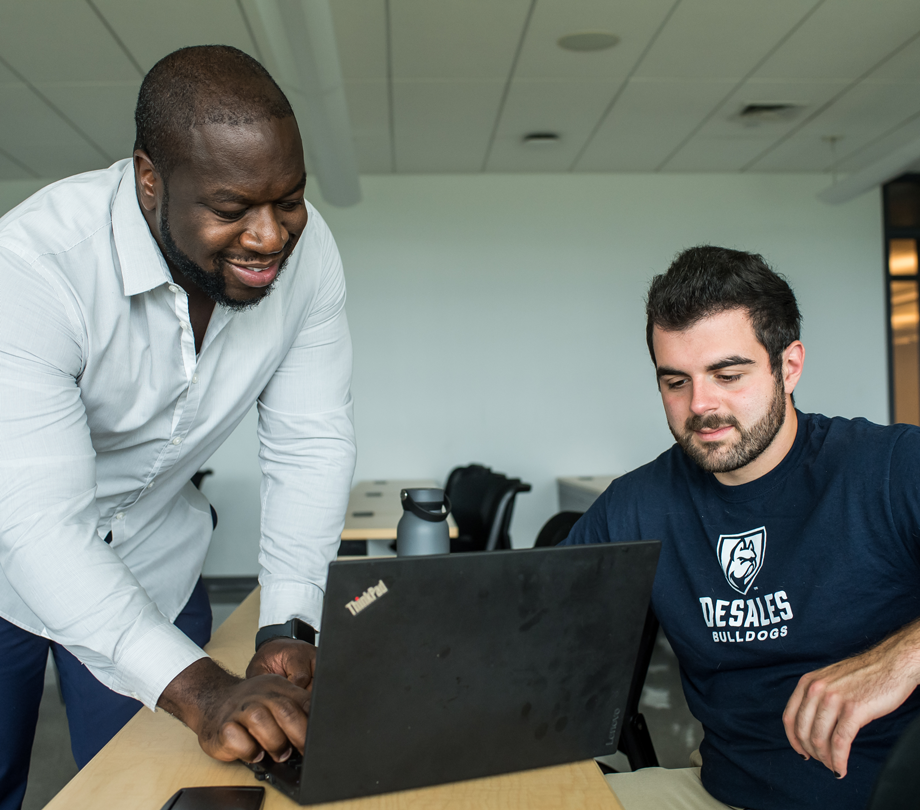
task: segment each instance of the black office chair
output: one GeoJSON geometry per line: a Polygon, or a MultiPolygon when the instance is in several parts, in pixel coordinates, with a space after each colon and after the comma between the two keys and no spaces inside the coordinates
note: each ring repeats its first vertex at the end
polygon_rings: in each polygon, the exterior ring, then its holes
{"type": "Polygon", "coordinates": [[[584,513],[575,511],[562,511],[551,517],[541,529],[534,544],[534,548],[553,546],[557,545],[566,539],[574,525],[584,513]]]}
{"type": "MultiPolygon", "coordinates": [[[[645,719],[639,710],[639,702],[657,637],[659,623],[650,605],[641,637],[625,714],[626,720],[622,729],[617,749],[625,754],[633,771],[647,767],[655,767],[659,764],[645,719]]],[[[582,513],[571,511],[563,511],[550,518],[540,531],[533,548],[557,545],[566,538],[582,513]]],[[[612,768],[603,763],[597,763],[604,772],[614,772],[612,768]]]]}
{"type": "Polygon", "coordinates": [[[503,549],[511,548],[509,532],[515,498],[518,493],[531,491],[531,485],[516,478],[509,478],[503,474],[494,472],[490,468],[477,464],[452,469],[445,485],[445,491],[452,504],[452,514],[458,526],[459,536],[451,541],[451,553],[503,549]]]}
{"type": "Polygon", "coordinates": [[[867,806],[867,810],[916,810],[920,793],[920,717],[911,722],[891,750],[877,778],[871,798],[867,806]]]}

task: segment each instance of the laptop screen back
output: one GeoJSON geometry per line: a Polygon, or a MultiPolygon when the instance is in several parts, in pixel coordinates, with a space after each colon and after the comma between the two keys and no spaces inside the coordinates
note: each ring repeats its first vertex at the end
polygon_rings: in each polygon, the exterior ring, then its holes
{"type": "Polygon", "coordinates": [[[615,752],[660,547],[656,540],[630,543],[404,558],[373,559],[333,562],[330,568],[304,759],[297,798],[305,805],[570,762],[615,752]]]}

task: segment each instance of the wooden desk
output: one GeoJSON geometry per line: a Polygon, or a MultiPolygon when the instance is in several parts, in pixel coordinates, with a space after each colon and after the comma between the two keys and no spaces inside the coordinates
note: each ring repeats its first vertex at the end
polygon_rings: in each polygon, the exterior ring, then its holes
{"type": "MultiPolygon", "coordinates": [[[[352,488],[349,500],[344,529],[341,536],[342,540],[368,540],[367,555],[390,556],[395,553],[389,548],[391,542],[396,539],[397,525],[403,513],[399,492],[404,488],[441,488],[437,482],[423,479],[389,479],[357,482],[352,488]]],[[[458,527],[452,516],[448,516],[449,537],[458,537],[458,527]]]]}
{"type": "MultiPolygon", "coordinates": [[[[158,810],[181,787],[208,785],[251,785],[258,784],[251,772],[240,763],[220,763],[203,754],[193,733],[165,712],[142,709],[82,771],[47,805],[47,810],[158,810]]],[[[329,810],[478,810],[485,807],[506,810],[580,810],[584,808],[622,809],[594,761],[590,761],[328,804],[329,810]]],[[[257,628],[259,603],[257,588],[216,632],[206,649],[217,660],[236,673],[243,672],[251,656],[251,645],[257,628]]],[[[263,810],[292,810],[299,806],[268,785],[263,810]]]]}

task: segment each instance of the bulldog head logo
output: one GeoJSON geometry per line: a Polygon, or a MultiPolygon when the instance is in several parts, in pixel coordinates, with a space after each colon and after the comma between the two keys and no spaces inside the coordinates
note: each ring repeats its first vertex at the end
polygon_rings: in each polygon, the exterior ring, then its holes
{"type": "Polygon", "coordinates": [[[766,539],[766,527],[762,527],[740,534],[719,536],[717,551],[719,560],[727,581],[733,589],[742,594],[746,594],[763,564],[766,539]]]}

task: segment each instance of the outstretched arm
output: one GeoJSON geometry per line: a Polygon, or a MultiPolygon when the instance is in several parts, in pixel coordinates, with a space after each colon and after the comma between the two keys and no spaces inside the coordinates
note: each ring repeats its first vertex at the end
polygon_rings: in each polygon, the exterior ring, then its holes
{"type": "Polygon", "coordinates": [[[920,681],[920,619],[897,631],[866,652],[807,674],[801,678],[784,711],[783,720],[787,736],[793,748],[805,758],[816,758],[840,778],[845,777],[851,745],[859,730],[870,722],[894,711],[908,698],[920,681]]]}

